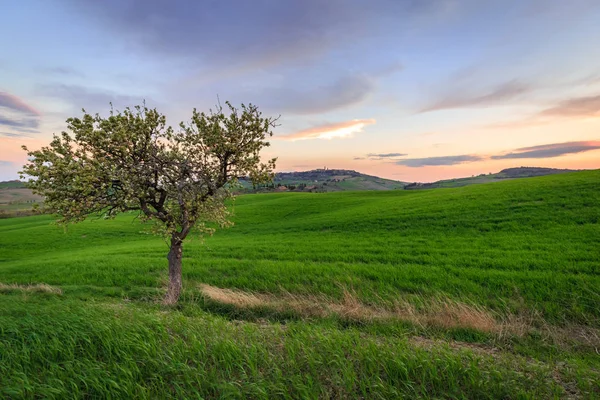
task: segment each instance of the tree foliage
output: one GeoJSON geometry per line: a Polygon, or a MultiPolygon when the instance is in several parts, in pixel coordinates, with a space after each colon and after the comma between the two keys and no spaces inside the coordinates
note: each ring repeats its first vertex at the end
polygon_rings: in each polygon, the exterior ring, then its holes
{"type": "Polygon", "coordinates": [[[61,223],[78,222],[93,214],[103,213],[110,218],[121,212],[139,210],[142,219],[155,221],[161,233],[171,238],[171,254],[178,245],[180,262],[181,243],[193,229],[212,232],[207,223],[224,226],[229,224],[225,200],[231,196],[230,189],[240,177],[248,177],[254,182],[265,182],[271,180],[276,159],[262,163],[260,157],[261,150],[268,145],[276,119],[264,117],[255,105],[242,105],[239,109],[226,102],[226,108],[220,106],[208,113],[193,111],[190,124],[181,123],[178,130],[166,125],[166,118],[155,109],[139,106],[119,112],[112,110],[107,118],[86,113],[80,118],[67,119],[69,131],[55,136],[49,146],[31,151],[24,146],[30,161],[23,168],[22,177],[30,177],[28,185],[36,193],[45,197],[45,209],[59,215],[61,223]]]}

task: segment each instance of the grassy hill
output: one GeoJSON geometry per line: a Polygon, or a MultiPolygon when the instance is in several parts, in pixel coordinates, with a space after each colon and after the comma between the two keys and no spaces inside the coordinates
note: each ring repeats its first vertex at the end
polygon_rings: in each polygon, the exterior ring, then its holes
{"type": "Polygon", "coordinates": [[[25,188],[25,184],[22,182],[18,180],[14,180],[10,181],[4,181],[0,182],[0,190],[5,189],[20,189],[25,188]]]}
{"type": "MultiPolygon", "coordinates": [[[[275,174],[273,183],[256,187],[246,180],[241,180],[242,189],[236,189],[237,194],[283,192],[309,192],[316,193],[350,191],[407,189],[426,189],[460,187],[474,184],[496,182],[500,180],[549,175],[570,172],[575,172],[571,170],[533,167],[508,168],[495,174],[481,175],[475,177],[451,179],[429,183],[410,183],[381,178],[351,170],[335,169],[321,169],[298,172],[284,172],[275,174]]],[[[43,204],[43,198],[34,194],[19,180],[0,182],[0,217],[8,217],[18,215],[30,215],[34,204],[43,204]]]]}
{"type": "MultiPolygon", "coordinates": [[[[349,191],[372,190],[385,190],[402,189],[406,183],[382,178],[357,172],[352,170],[334,169],[318,169],[316,170],[297,172],[286,172],[276,173],[270,189],[278,191],[313,192],[326,192],[349,191]]],[[[241,181],[246,191],[256,191],[249,182],[241,181]]],[[[269,190],[269,187],[262,187],[257,190],[269,190]]]]}
{"type": "Polygon", "coordinates": [[[187,242],[184,251],[184,297],[177,307],[169,308],[160,304],[166,277],[166,245],[128,215],[112,220],[95,219],[63,230],[50,224],[49,215],[0,220],[0,394],[10,398],[54,397],[179,398],[187,397],[282,398],[594,398],[600,396],[600,210],[600,171],[586,171],[443,190],[257,194],[239,197],[233,205],[235,226],[206,239],[187,242]]]}
{"type": "Polygon", "coordinates": [[[574,172],[576,170],[535,167],[517,167],[505,169],[495,174],[483,174],[476,176],[464,178],[457,178],[437,181],[432,183],[414,183],[405,185],[404,189],[424,189],[447,188],[460,187],[469,185],[495,182],[502,180],[534,177],[574,172]]]}

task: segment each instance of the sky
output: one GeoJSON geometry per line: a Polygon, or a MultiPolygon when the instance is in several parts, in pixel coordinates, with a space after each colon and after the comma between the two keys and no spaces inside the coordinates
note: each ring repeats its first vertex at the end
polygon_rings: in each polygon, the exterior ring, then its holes
{"type": "Polygon", "coordinates": [[[264,159],[278,157],[277,171],[299,171],[324,167],[348,169],[406,182],[424,182],[496,172],[507,167],[530,166],[582,169],[600,169],[600,0],[216,0],[19,0],[0,3],[0,180],[16,179],[26,157],[22,144],[33,150],[49,143],[53,135],[66,129],[65,119],[87,112],[107,115],[111,103],[118,109],[143,103],[164,113],[172,127],[190,119],[193,107],[206,112],[219,101],[256,104],[265,116],[281,116],[270,146],[264,152],[264,159]]]}

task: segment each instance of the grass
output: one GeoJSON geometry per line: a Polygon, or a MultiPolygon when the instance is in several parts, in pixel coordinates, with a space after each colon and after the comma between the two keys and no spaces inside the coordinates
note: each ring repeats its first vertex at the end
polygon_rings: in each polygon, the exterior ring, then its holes
{"type": "Polygon", "coordinates": [[[19,397],[106,397],[108,392],[114,398],[211,397],[258,398],[342,398],[347,397],[390,398],[402,395],[413,398],[423,396],[458,397],[466,394],[480,398],[494,398],[533,395],[550,396],[561,393],[561,389],[552,379],[549,369],[518,358],[503,358],[501,365],[491,356],[466,350],[454,350],[444,345],[422,346],[403,339],[377,338],[354,329],[341,330],[303,323],[273,324],[233,323],[223,318],[199,311],[177,311],[120,303],[93,303],[82,307],[76,303],[48,299],[23,299],[16,297],[2,302],[2,386],[4,395],[19,397]]]}
{"type": "Polygon", "coordinates": [[[3,189],[18,189],[23,188],[25,187],[24,183],[18,180],[15,180],[11,181],[4,181],[0,182],[0,190],[3,189]]]}
{"type": "Polygon", "coordinates": [[[240,196],[233,205],[235,226],[206,239],[187,242],[184,251],[184,297],[176,308],[164,308],[159,300],[165,284],[167,245],[128,215],[112,220],[94,219],[64,230],[52,225],[49,216],[0,219],[0,393],[10,398],[127,397],[152,398],[274,398],[594,398],[600,396],[600,170],[441,190],[327,193],[288,193],[240,196]]]}

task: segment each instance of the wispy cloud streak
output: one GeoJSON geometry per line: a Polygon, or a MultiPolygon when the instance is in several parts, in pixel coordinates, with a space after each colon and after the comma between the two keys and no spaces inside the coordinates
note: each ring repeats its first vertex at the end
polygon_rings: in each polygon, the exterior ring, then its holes
{"type": "Polygon", "coordinates": [[[36,130],[39,126],[39,120],[32,118],[19,119],[19,120],[14,119],[0,115],[0,125],[6,126],[21,132],[36,132],[36,130]]]}
{"type": "Polygon", "coordinates": [[[485,107],[502,103],[516,98],[532,89],[527,85],[515,80],[511,80],[500,85],[494,88],[489,92],[482,95],[468,96],[460,92],[454,93],[439,100],[424,108],[421,112],[427,112],[446,109],[450,109],[474,107],[485,107]]]}
{"type": "Polygon", "coordinates": [[[0,92],[0,106],[11,110],[17,112],[32,116],[40,116],[40,112],[31,106],[27,104],[22,100],[18,97],[9,93],[5,92],[0,92]]]}
{"type": "Polygon", "coordinates": [[[390,158],[406,156],[408,154],[402,153],[371,153],[367,154],[367,157],[372,158],[390,158]]]}
{"type": "MultiPolygon", "coordinates": [[[[43,84],[37,86],[37,93],[40,95],[60,99],[72,104],[79,109],[84,108],[94,112],[100,109],[107,109],[111,102],[116,108],[128,106],[134,106],[141,103],[144,99],[144,96],[137,97],[128,95],[124,95],[101,89],[91,88],[78,85],[60,84],[43,84]]],[[[146,100],[150,101],[146,96],[146,100]]]]}
{"type": "Polygon", "coordinates": [[[573,117],[600,116],[600,95],[597,96],[583,97],[566,100],[553,107],[543,110],[540,114],[541,116],[554,117],[573,117]]]}
{"type": "Polygon", "coordinates": [[[496,160],[503,159],[515,159],[538,158],[551,158],[561,156],[567,154],[571,154],[585,152],[600,149],[600,141],[580,141],[578,142],[570,142],[550,144],[535,146],[520,148],[506,154],[493,156],[490,158],[496,160]]]}
{"type": "Polygon", "coordinates": [[[1,132],[0,131],[0,136],[2,136],[12,138],[30,138],[30,136],[25,135],[21,133],[2,132],[1,132]]]}
{"type": "Polygon", "coordinates": [[[456,155],[452,156],[443,156],[435,157],[417,158],[413,158],[401,160],[396,161],[395,164],[405,166],[416,168],[418,167],[433,166],[448,166],[471,162],[481,161],[485,159],[484,157],[477,155],[456,155]]]}
{"type": "Polygon", "coordinates": [[[600,149],[600,141],[572,141],[574,142],[555,143],[533,146],[518,148],[502,154],[492,155],[475,154],[465,155],[454,155],[433,157],[417,158],[411,158],[393,161],[395,164],[414,168],[430,166],[447,166],[489,160],[520,159],[542,159],[558,157],[564,155],[586,152],[600,149]]]}
{"type": "Polygon", "coordinates": [[[357,119],[338,123],[327,124],[303,130],[292,134],[274,137],[277,139],[282,140],[291,140],[289,141],[316,139],[331,139],[352,137],[356,133],[361,132],[365,126],[376,123],[375,119],[357,119]]]}
{"type": "Polygon", "coordinates": [[[297,114],[311,114],[322,113],[342,108],[363,102],[376,89],[373,80],[366,76],[358,75],[343,77],[328,85],[319,86],[308,90],[299,90],[291,88],[283,88],[271,91],[267,99],[267,103],[271,108],[279,110],[283,112],[297,114]]]}

